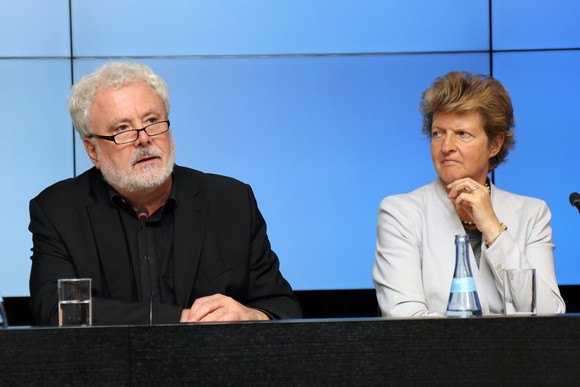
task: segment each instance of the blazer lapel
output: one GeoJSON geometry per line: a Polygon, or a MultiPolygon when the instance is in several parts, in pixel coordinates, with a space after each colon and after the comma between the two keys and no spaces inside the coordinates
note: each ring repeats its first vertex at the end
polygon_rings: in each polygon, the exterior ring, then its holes
{"type": "MultiPolygon", "coordinates": [[[[106,295],[116,298],[131,299],[131,284],[127,279],[127,274],[134,275],[128,260],[123,258],[129,255],[125,241],[125,234],[117,212],[114,208],[107,206],[97,204],[88,207],[88,213],[92,227],[99,259],[101,263],[103,274],[103,281],[105,285],[104,292],[109,292],[106,295]]],[[[141,289],[137,285],[137,291],[141,300],[141,289]]],[[[133,262],[133,267],[138,267],[138,262],[133,262]]]]}
{"type": "MultiPolygon", "coordinates": [[[[439,178],[432,182],[438,204],[438,209],[441,213],[440,219],[442,224],[436,226],[441,231],[438,235],[444,245],[440,247],[446,251],[445,255],[451,257],[444,262],[443,277],[450,288],[455,269],[455,253],[454,240],[446,240],[450,235],[447,230],[453,230],[453,236],[466,233],[456,213],[452,203],[447,197],[447,193],[444,188],[439,178]]],[[[472,247],[470,246],[470,264],[476,287],[479,290],[478,295],[482,309],[485,313],[489,313],[489,301],[483,286],[482,279],[476,263],[472,247]]]]}
{"type": "MultiPolygon", "coordinates": [[[[90,195],[94,202],[87,207],[88,216],[92,229],[97,254],[96,258],[100,263],[103,276],[102,280],[104,296],[131,301],[132,297],[132,282],[127,280],[128,276],[132,276],[136,282],[134,271],[128,259],[129,253],[124,230],[117,210],[111,205],[108,186],[104,181],[99,171],[93,166],[89,184],[90,195]]],[[[137,286],[138,295],[141,300],[141,289],[137,286]]],[[[139,262],[133,262],[133,267],[138,267],[139,262]]]]}
{"type": "Polygon", "coordinates": [[[433,218],[438,220],[438,223],[430,225],[435,238],[434,245],[441,249],[441,257],[445,257],[443,261],[438,263],[442,266],[441,277],[439,280],[443,281],[445,289],[450,289],[455,269],[455,254],[454,235],[463,234],[464,232],[455,210],[451,201],[447,198],[447,194],[440,179],[438,177],[432,184],[435,192],[436,202],[431,204],[438,215],[433,218]]]}
{"type": "Polygon", "coordinates": [[[181,307],[192,307],[188,305],[196,276],[205,234],[207,212],[208,208],[208,203],[196,196],[199,192],[199,188],[192,186],[189,181],[185,181],[183,174],[183,178],[178,182],[179,186],[177,194],[177,206],[175,214],[174,243],[173,251],[174,261],[174,279],[177,304],[181,307]]]}
{"type": "MultiPolygon", "coordinates": [[[[189,298],[192,291],[202,250],[205,231],[208,206],[207,202],[197,196],[201,190],[197,184],[176,167],[174,171],[177,180],[176,193],[177,204],[175,215],[173,257],[174,255],[174,278],[176,299],[179,306],[188,308],[189,298]]],[[[131,298],[132,284],[127,281],[127,273],[135,275],[131,268],[130,262],[126,259],[119,259],[129,255],[125,241],[124,230],[116,209],[107,204],[109,199],[104,188],[100,186],[100,182],[94,182],[92,189],[92,194],[96,202],[87,208],[102,269],[107,295],[115,295],[115,298],[122,297],[128,300],[131,298]]],[[[141,287],[137,286],[138,297],[142,300],[141,287]]],[[[133,267],[139,267],[139,262],[133,262],[133,267]]],[[[133,279],[138,282],[138,278],[133,279]]]]}

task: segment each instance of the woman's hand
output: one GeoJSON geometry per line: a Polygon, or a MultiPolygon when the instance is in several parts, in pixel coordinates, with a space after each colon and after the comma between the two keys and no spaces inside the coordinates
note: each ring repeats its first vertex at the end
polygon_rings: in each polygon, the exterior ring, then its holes
{"type": "Polygon", "coordinates": [[[465,222],[470,220],[461,216],[464,214],[471,218],[478,230],[482,232],[484,240],[487,240],[497,232],[501,226],[501,222],[498,219],[492,207],[489,190],[485,185],[470,178],[461,178],[447,185],[448,197],[453,203],[458,214],[465,222]]]}

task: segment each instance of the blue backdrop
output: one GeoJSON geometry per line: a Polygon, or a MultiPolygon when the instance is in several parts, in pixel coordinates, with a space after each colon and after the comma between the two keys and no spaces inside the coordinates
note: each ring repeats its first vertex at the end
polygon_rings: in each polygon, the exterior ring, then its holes
{"type": "Polygon", "coordinates": [[[378,203],[384,196],[409,191],[435,179],[428,142],[421,134],[421,117],[417,109],[422,91],[438,76],[454,69],[493,75],[504,83],[512,95],[516,116],[516,149],[496,172],[496,184],[505,190],[546,199],[553,213],[556,273],[560,284],[580,284],[580,263],[575,255],[579,213],[567,203],[569,193],[580,190],[574,116],[580,80],[580,29],[576,28],[580,5],[574,1],[405,1],[259,1],[71,0],[29,0],[4,3],[0,37],[0,103],[4,161],[0,166],[3,188],[0,192],[7,219],[1,224],[0,288],[5,296],[28,296],[31,237],[28,231],[28,201],[51,183],[80,173],[92,166],[67,114],[66,99],[70,85],[108,60],[134,60],[146,63],[167,80],[171,95],[171,123],[177,144],[177,163],[205,171],[233,176],[252,185],[266,222],[273,247],[280,257],[282,272],[297,290],[371,288],[378,203]]]}

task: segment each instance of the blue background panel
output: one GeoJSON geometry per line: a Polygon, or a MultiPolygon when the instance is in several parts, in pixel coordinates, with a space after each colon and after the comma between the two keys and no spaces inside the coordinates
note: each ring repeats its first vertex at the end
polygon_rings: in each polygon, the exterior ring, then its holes
{"type": "Polygon", "coordinates": [[[501,187],[513,192],[544,199],[548,204],[552,212],[553,241],[556,246],[554,253],[557,278],[560,284],[578,284],[580,280],[580,262],[578,254],[578,246],[580,223],[580,215],[569,203],[569,195],[573,192],[580,192],[580,157],[576,113],[578,106],[580,55],[580,51],[552,52],[502,53],[494,55],[494,70],[497,77],[503,80],[512,97],[516,118],[516,150],[510,153],[508,162],[499,168],[496,174],[496,183],[501,187]]]}
{"type": "MultiPolygon", "coordinates": [[[[66,102],[72,68],[77,80],[111,58],[142,61],[152,66],[169,84],[172,104],[171,123],[177,146],[177,163],[200,170],[232,176],[252,185],[268,226],[273,247],[280,257],[283,272],[296,289],[329,289],[370,288],[378,204],[387,195],[410,191],[435,179],[428,142],[420,133],[421,118],[417,108],[422,93],[436,77],[455,69],[487,74],[490,68],[488,0],[464,1],[286,1],[121,1],[71,0],[73,26],[69,25],[68,0],[3,2],[4,21],[0,26],[0,110],[5,122],[2,131],[8,161],[1,169],[2,178],[15,187],[2,193],[9,221],[0,229],[1,242],[6,248],[0,262],[0,286],[5,296],[27,295],[31,239],[28,230],[28,201],[46,186],[75,174],[92,166],[77,135],[76,149],[66,102]],[[73,33],[74,57],[70,53],[69,27],[73,33]],[[20,56],[31,60],[6,59],[20,56]]],[[[560,284],[580,284],[580,268],[575,255],[579,215],[568,203],[569,192],[580,191],[575,165],[579,164],[573,133],[580,50],[545,52],[511,52],[492,55],[494,75],[507,86],[513,98],[517,120],[517,148],[496,172],[496,182],[501,188],[547,200],[553,214],[556,272],[560,284]]],[[[506,1],[491,1],[494,50],[579,49],[580,38],[575,26],[580,3],[565,1],[506,1]]]]}
{"type": "Polygon", "coordinates": [[[492,9],[493,31],[493,50],[504,50],[580,48],[580,30],[579,26],[580,12],[580,3],[576,0],[533,0],[529,1],[513,0],[493,1],[492,9]]]}
{"type": "Polygon", "coordinates": [[[4,296],[17,296],[28,295],[28,278],[30,273],[31,235],[27,230],[29,221],[28,201],[46,187],[59,180],[73,176],[72,125],[65,106],[66,97],[70,83],[70,63],[66,60],[10,60],[0,61],[0,104],[2,111],[1,139],[4,162],[0,164],[0,173],[3,183],[0,192],[0,201],[3,205],[3,223],[0,234],[0,243],[2,250],[0,257],[0,287],[4,296]]]}
{"type": "Polygon", "coordinates": [[[463,1],[452,0],[425,2],[421,0],[397,1],[296,0],[268,1],[262,0],[170,1],[132,0],[120,2],[113,0],[72,0],[74,56],[156,56],[302,54],[483,50],[489,49],[488,29],[488,2],[484,0],[463,1]]]}
{"type": "MultiPolygon", "coordinates": [[[[371,274],[376,234],[376,219],[379,201],[386,195],[409,191],[435,179],[428,142],[421,133],[421,117],[417,108],[422,91],[439,75],[456,68],[482,73],[488,69],[488,56],[484,54],[443,54],[438,55],[388,56],[341,56],[297,58],[159,59],[145,61],[168,82],[172,104],[170,116],[177,149],[177,163],[204,171],[231,176],[251,184],[268,225],[268,232],[274,249],[280,257],[283,273],[296,289],[372,288],[371,274]]],[[[91,71],[102,62],[85,60],[74,62],[78,75],[91,71]]],[[[83,150],[79,150],[87,167],[90,163],[83,150]]]]}
{"type": "Polygon", "coordinates": [[[0,8],[1,19],[0,26],[0,57],[47,57],[70,56],[69,0],[19,0],[17,1],[1,1],[0,8]]]}

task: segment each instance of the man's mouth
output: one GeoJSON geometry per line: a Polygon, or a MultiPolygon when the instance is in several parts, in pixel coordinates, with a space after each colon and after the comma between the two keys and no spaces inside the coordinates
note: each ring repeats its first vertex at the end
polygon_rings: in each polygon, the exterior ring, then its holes
{"type": "Polygon", "coordinates": [[[154,160],[158,158],[157,156],[146,156],[142,158],[141,158],[134,163],[134,165],[136,165],[146,163],[150,161],[154,160]]]}
{"type": "Polygon", "coordinates": [[[155,162],[156,159],[160,159],[162,156],[162,152],[158,149],[152,147],[145,149],[139,149],[136,153],[132,155],[131,160],[131,165],[133,166],[142,165],[146,165],[155,162]]]}

